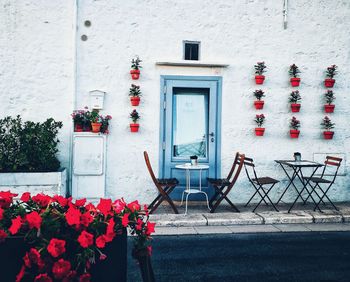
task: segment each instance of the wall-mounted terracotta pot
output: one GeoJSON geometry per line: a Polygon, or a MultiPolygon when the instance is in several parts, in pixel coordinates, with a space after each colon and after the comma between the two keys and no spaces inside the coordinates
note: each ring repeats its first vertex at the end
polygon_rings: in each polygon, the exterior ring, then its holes
{"type": "Polygon", "coordinates": [[[256,84],[260,85],[264,83],[265,77],[264,75],[257,75],[256,74],[255,79],[256,84]]]}
{"type": "Polygon", "coordinates": [[[140,102],[140,97],[135,96],[131,96],[133,97],[130,97],[131,105],[134,106],[138,106],[140,102]]]}
{"type": "Polygon", "coordinates": [[[130,73],[133,80],[138,80],[140,75],[140,70],[137,70],[134,69],[130,70],[130,73]]]}
{"type": "Polygon", "coordinates": [[[265,128],[255,128],[255,135],[258,136],[263,136],[265,131],[265,128]]]}
{"type": "Polygon", "coordinates": [[[324,83],[325,87],[330,88],[332,88],[333,87],[335,83],[335,79],[325,79],[324,83]]]}
{"type": "Polygon", "coordinates": [[[294,77],[290,79],[291,86],[294,87],[298,87],[300,84],[300,78],[294,78],[294,77]]]}
{"type": "Polygon", "coordinates": [[[292,113],[293,112],[299,112],[301,107],[301,104],[292,103],[291,106],[292,113]]]}
{"type": "Polygon", "coordinates": [[[290,129],[290,137],[293,138],[298,138],[300,133],[300,132],[301,131],[292,129],[291,131],[290,129]]]}
{"type": "Polygon", "coordinates": [[[331,104],[332,105],[326,104],[328,105],[324,105],[325,113],[333,113],[334,111],[335,105],[331,104]]]}
{"type": "Polygon", "coordinates": [[[264,101],[260,100],[256,100],[258,101],[254,101],[254,105],[256,109],[263,109],[264,103],[264,101]]]}
{"type": "Polygon", "coordinates": [[[332,131],[325,131],[323,132],[324,136],[324,139],[330,140],[328,139],[333,139],[334,132],[332,131]]]}
{"type": "Polygon", "coordinates": [[[130,126],[131,133],[132,132],[138,132],[139,128],[139,124],[135,123],[131,123],[130,126]]]}

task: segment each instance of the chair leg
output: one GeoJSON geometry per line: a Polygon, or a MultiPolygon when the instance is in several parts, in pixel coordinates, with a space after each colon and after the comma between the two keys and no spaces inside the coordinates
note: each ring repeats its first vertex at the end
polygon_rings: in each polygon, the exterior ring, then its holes
{"type": "Polygon", "coordinates": [[[255,211],[260,204],[261,204],[263,200],[264,201],[265,197],[267,198],[273,207],[278,213],[279,211],[273,203],[268,195],[268,194],[275,185],[274,183],[268,190],[269,191],[265,192],[261,184],[259,187],[259,191],[260,189],[264,194],[262,197],[260,193],[258,194],[261,196],[261,200],[259,202],[255,207],[253,210],[254,213],[255,211]]]}
{"type": "Polygon", "coordinates": [[[319,185],[319,187],[323,194],[321,198],[320,199],[320,200],[316,205],[314,209],[315,212],[316,208],[318,208],[320,210],[319,206],[321,202],[323,199],[324,198],[326,197],[331,204],[334,208],[335,210],[339,211],[339,210],[329,198],[327,195],[326,195],[330,188],[331,188],[332,184],[325,190],[327,191],[324,191],[319,185]]]}

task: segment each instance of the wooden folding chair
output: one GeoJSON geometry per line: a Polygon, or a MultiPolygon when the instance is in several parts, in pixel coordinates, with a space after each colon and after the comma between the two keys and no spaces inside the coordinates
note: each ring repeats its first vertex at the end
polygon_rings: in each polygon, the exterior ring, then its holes
{"type": "Polygon", "coordinates": [[[174,189],[179,182],[176,178],[168,179],[157,179],[155,176],[149,160],[148,154],[145,150],[144,153],[144,157],[146,164],[147,168],[156,187],[159,193],[158,195],[152,202],[148,207],[149,209],[149,213],[152,214],[164,200],[167,201],[175,213],[175,215],[179,213],[176,207],[173,202],[169,196],[169,195],[174,189]]]}
{"type": "Polygon", "coordinates": [[[237,152],[232,166],[227,178],[219,179],[207,178],[209,183],[214,187],[215,193],[209,202],[210,209],[210,213],[214,213],[219,204],[225,199],[228,204],[237,212],[239,212],[238,208],[231,202],[227,196],[233,187],[237,180],[242,169],[244,161],[245,156],[237,152]]]}
{"type": "Polygon", "coordinates": [[[256,173],[255,166],[255,165],[252,158],[248,158],[246,157],[244,161],[244,165],[247,176],[249,181],[255,189],[256,190],[254,194],[253,194],[245,206],[249,206],[248,205],[257,194],[262,198],[252,211],[254,212],[260,204],[264,201],[267,206],[268,202],[264,199],[266,198],[277,212],[278,210],[271,200],[268,194],[275,185],[275,184],[279,182],[279,181],[270,177],[262,177],[258,178],[256,173]],[[252,170],[254,177],[253,179],[250,175],[249,170],[252,170]],[[270,185],[266,190],[264,189],[263,185],[270,185]]]}
{"type": "MultiPolygon", "coordinates": [[[[323,200],[324,200],[325,197],[334,208],[335,210],[339,211],[339,210],[330,199],[327,195],[328,192],[335,181],[340,166],[342,161],[342,158],[334,157],[330,156],[326,156],[326,159],[324,163],[325,165],[323,169],[322,173],[320,177],[304,177],[304,179],[314,183],[315,184],[313,187],[310,183],[311,188],[312,187],[312,191],[310,192],[310,196],[313,192],[314,193],[318,196],[319,200],[316,204],[314,210],[319,209],[320,211],[322,210],[318,207],[321,203],[325,204],[323,200]],[[331,174],[329,170],[330,166],[331,167],[335,167],[335,171],[333,171],[331,174]],[[322,189],[323,188],[319,185],[321,184],[328,185],[327,187],[322,189]],[[315,189],[319,189],[321,196],[319,194],[315,189]],[[329,179],[326,178],[328,177],[329,179]]],[[[305,200],[306,201],[309,197],[305,200]]]]}

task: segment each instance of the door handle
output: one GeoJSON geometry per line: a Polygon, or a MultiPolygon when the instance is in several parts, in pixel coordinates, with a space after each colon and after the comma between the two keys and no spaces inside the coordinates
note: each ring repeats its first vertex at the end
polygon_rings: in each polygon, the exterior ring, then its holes
{"type": "Polygon", "coordinates": [[[214,132],[211,132],[209,135],[209,136],[214,137],[214,132]]]}
{"type": "Polygon", "coordinates": [[[213,142],[214,142],[215,139],[214,138],[215,135],[214,132],[212,132],[208,135],[211,136],[210,141],[213,142]]]}

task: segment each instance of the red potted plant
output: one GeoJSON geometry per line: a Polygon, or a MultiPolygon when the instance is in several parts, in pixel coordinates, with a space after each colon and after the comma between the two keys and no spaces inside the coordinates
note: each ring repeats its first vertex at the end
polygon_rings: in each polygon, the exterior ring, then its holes
{"type": "Polygon", "coordinates": [[[109,134],[109,122],[112,118],[112,116],[108,115],[104,116],[101,116],[101,125],[100,132],[104,134],[109,134]]]}
{"type": "Polygon", "coordinates": [[[133,106],[138,106],[140,102],[140,98],[141,94],[140,86],[133,84],[132,84],[130,89],[129,92],[130,99],[132,107],[133,106]]]}
{"type": "Polygon", "coordinates": [[[142,59],[141,61],[137,55],[136,57],[132,59],[131,64],[131,68],[130,73],[133,80],[138,80],[140,75],[140,68],[143,68],[140,66],[140,62],[142,62],[142,59]]]}
{"type": "Polygon", "coordinates": [[[130,123],[130,126],[131,132],[138,132],[139,128],[139,124],[137,123],[140,118],[140,116],[138,112],[137,112],[135,108],[130,114],[130,117],[133,123],[130,123]]]}
{"type": "Polygon", "coordinates": [[[330,120],[328,116],[325,116],[321,124],[322,125],[324,129],[323,133],[324,135],[324,139],[330,140],[328,139],[333,139],[334,132],[330,130],[334,128],[335,123],[332,123],[331,118],[330,120]]]}
{"type": "Polygon", "coordinates": [[[256,128],[255,129],[255,135],[258,136],[263,136],[265,131],[265,130],[266,129],[261,127],[265,121],[265,117],[264,114],[257,114],[255,118],[255,121],[258,127],[256,128]]]}
{"type": "Polygon", "coordinates": [[[335,79],[332,78],[337,74],[337,66],[335,65],[331,65],[333,66],[328,67],[326,71],[326,76],[329,77],[325,79],[324,83],[325,87],[330,88],[332,88],[333,87],[335,83],[335,79]]]}
{"type": "Polygon", "coordinates": [[[256,84],[263,84],[264,80],[265,80],[265,76],[262,74],[267,71],[265,69],[266,67],[264,62],[256,62],[258,63],[254,66],[255,68],[255,80],[256,84]]]}
{"type": "Polygon", "coordinates": [[[90,115],[90,118],[92,130],[93,133],[99,133],[102,125],[102,118],[99,114],[99,111],[96,109],[92,110],[92,111],[90,115]]]}
{"type": "Polygon", "coordinates": [[[298,87],[300,83],[300,78],[298,77],[300,72],[299,68],[294,64],[293,63],[290,67],[289,71],[290,77],[291,75],[290,82],[292,87],[298,87]]]}
{"type": "Polygon", "coordinates": [[[296,91],[292,91],[290,94],[289,101],[291,104],[291,108],[292,112],[299,112],[301,107],[301,104],[297,102],[301,100],[301,97],[299,92],[298,90],[296,91]]]}
{"type": "Polygon", "coordinates": [[[264,101],[260,99],[265,96],[263,91],[261,89],[259,90],[255,90],[253,93],[257,100],[255,102],[254,100],[254,105],[256,109],[262,109],[264,105],[264,101]]]}
{"type": "Polygon", "coordinates": [[[90,118],[91,112],[87,110],[88,108],[89,107],[85,107],[84,110],[75,110],[71,115],[73,120],[74,126],[74,132],[90,132],[91,130],[91,125],[90,118]]]}
{"type": "Polygon", "coordinates": [[[292,129],[290,131],[290,137],[293,138],[298,138],[299,136],[300,131],[298,129],[300,126],[300,121],[298,120],[294,117],[293,116],[290,122],[290,126],[292,129]]]}
{"type": "Polygon", "coordinates": [[[326,113],[333,113],[334,111],[335,105],[331,103],[335,100],[335,98],[334,94],[332,90],[327,90],[326,94],[325,92],[326,103],[327,103],[324,107],[326,113]]]}

